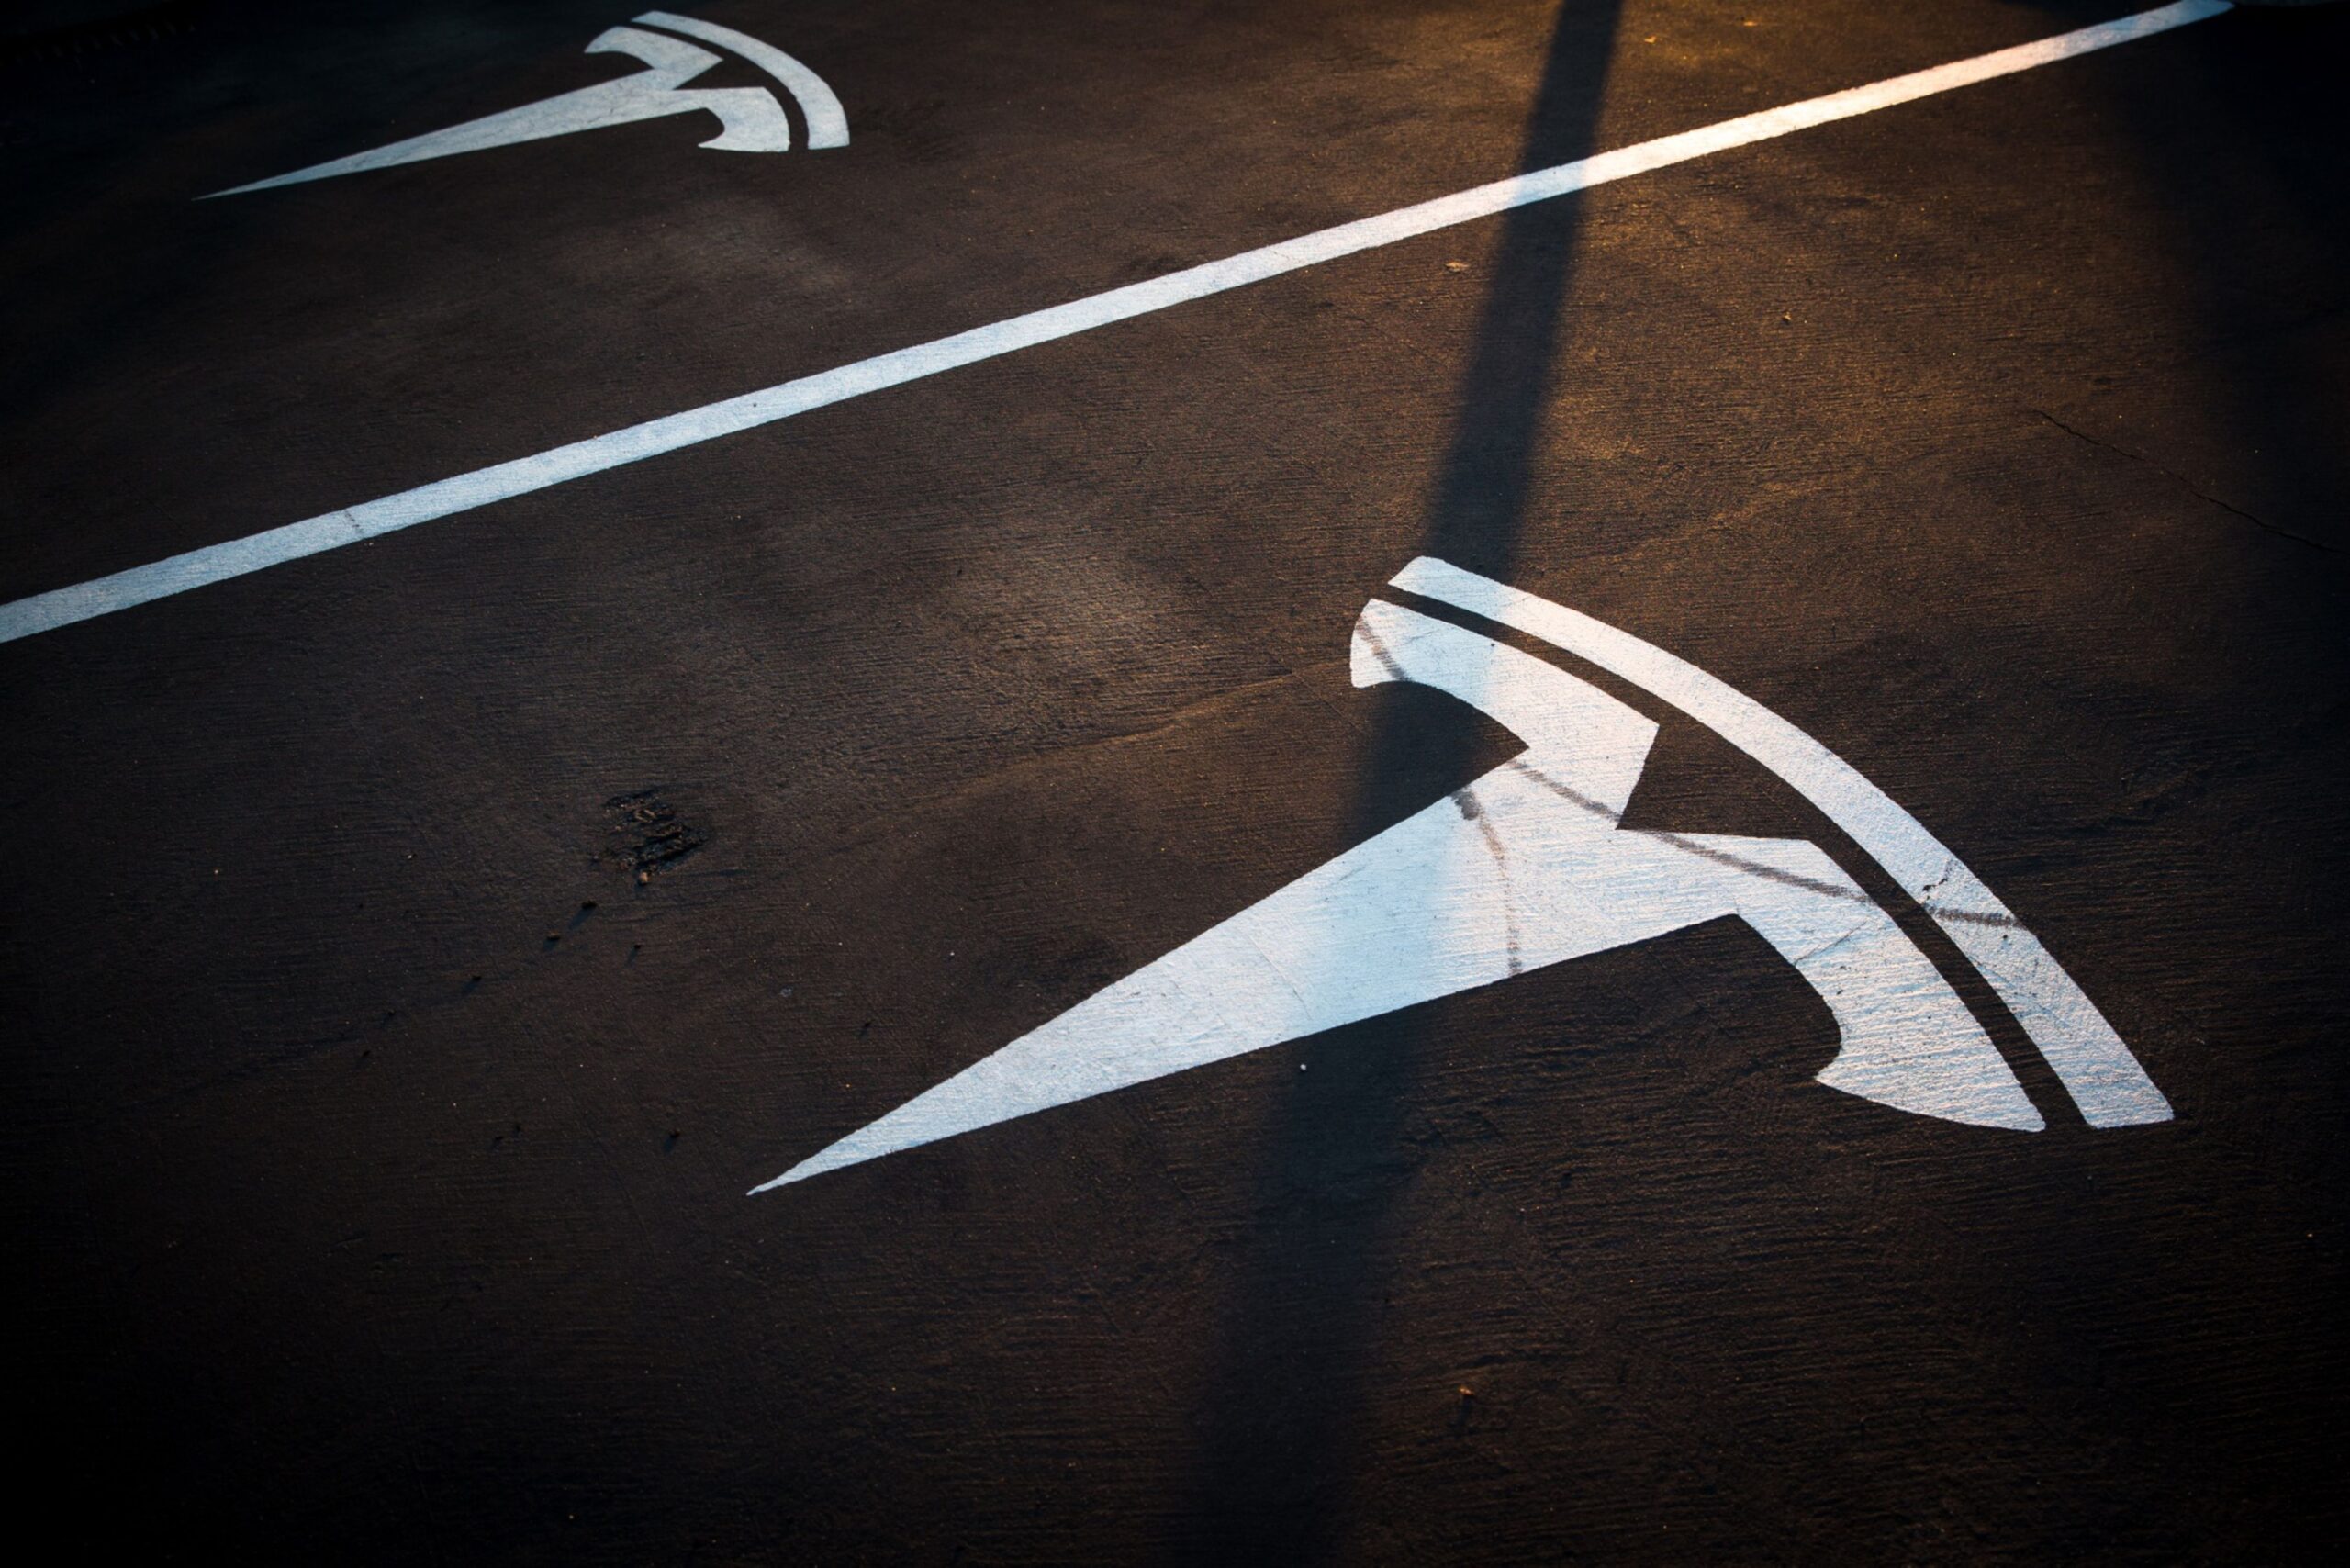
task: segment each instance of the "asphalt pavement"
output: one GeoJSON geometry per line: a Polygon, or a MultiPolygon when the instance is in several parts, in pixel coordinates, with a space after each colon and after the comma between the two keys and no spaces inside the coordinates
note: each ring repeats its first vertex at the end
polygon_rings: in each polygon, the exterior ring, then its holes
{"type": "Polygon", "coordinates": [[[679,17],[567,1],[59,4],[0,37],[0,684],[10,914],[0,947],[0,1148],[22,1528],[97,1559],[587,1562],[2288,1562],[2328,1559],[2344,1535],[2350,1046],[2350,8],[2188,11],[2141,35],[1561,185],[1238,280],[1189,271],[1450,196],[2127,17],[2104,3],[1339,0],[717,0],[679,17]],[[1628,803],[1497,805],[1541,751],[1492,673],[1530,668],[1645,734],[1628,803]],[[1691,685],[1392,580],[1427,559],[1568,610],[1719,684],[1874,789],[1788,765],[1691,685]],[[1650,914],[1655,885],[1607,893],[1539,811],[1754,897],[1542,955],[1544,899],[1650,914]],[[949,1136],[745,1194],[986,1062],[1020,1074],[949,1136]],[[580,127],[269,188],[215,195],[595,87],[580,127]],[[1904,991],[1770,924],[1788,902],[1842,909],[1927,978],[1904,991]],[[1487,661],[1450,688],[1356,629],[1377,599],[1487,661]],[[1933,993],[1986,1045],[1854,1077],[1869,1026],[1915,1038],[1933,993]],[[2042,1130],[1970,1121],[1920,1096],[2011,1083],[2042,1130]],[[1114,1088],[1082,1003],[1132,996],[1137,1041],[1114,1088]],[[844,390],[717,427],[696,410],[808,384],[844,390]],[[1949,862],[1913,883],[1898,853],[1878,798],[1949,862]],[[1080,1038],[1039,1067],[997,1053],[1069,1014],[1080,1038]],[[1099,321],[942,342],[1106,297],[1099,321]],[[1462,855],[1352,875],[1420,832],[1462,855]]]}

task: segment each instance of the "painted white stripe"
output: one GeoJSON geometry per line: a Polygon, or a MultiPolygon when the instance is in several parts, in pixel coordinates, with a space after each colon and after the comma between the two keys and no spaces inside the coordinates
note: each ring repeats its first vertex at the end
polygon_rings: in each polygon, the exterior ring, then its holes
{"type": "Polygon", "coordinates": [[[1469,611],[1550,643],[1654,694],[1718,733],[1815,803],[1914,898],[1990,983],[2059,1077],[2091,1126],[2107,1127],[2169,1121],[2173,1109],[2099,1011],[2039,941],[1979,878],[1911,815],[1851,765],[1792,723],[1713,676],[1651,644],[1574,610],[1433,558],[1422,556],[1392,579],[1393,586],[1469,611]]]}
{"type": "Polygon", "coordinates": [[[2181,0],[2135,16],[1628,147],[1342,225],[713,403],[0,607],[0,642],[16,640],[773,422],[808,411],[1362,252],[1713,153],[2044,65],[2211,17],[2231,8],[2223,0],[2181,0]]]}

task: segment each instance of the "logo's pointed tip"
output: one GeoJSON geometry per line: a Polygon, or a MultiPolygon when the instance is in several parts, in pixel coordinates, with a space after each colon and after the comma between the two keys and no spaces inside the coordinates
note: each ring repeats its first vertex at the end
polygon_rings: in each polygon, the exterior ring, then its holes
{"type": "Polygon", "coordinates": [[[755,1196],[771,1190],[798,1182],[830,1170],[863,1162],[881,1151],[852,1149],[845,1147],[847,1139],[823,1149],[795,1165],[781,1174],[749,1190],[745,1196],[755,1196]]]}
{"type": "Polygon", "coordinates": [[[323,176],[314,170],[300,170],[285,174],[255,181],[207,194],[192,199],[198,201],[207,201],[235,195],[246,194],[298,183],[305,183],[323,176]]]}

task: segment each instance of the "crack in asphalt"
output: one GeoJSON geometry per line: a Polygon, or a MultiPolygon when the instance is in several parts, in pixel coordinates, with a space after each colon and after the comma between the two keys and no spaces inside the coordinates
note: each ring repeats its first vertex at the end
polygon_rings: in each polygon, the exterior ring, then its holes
{"type": "Polygon", "coordinates": [[[2196,498],[2243,520],[2269,533],[2328,554],[2345,554],[2341,547],[2330,544],[2268,521],[2202,489],[2183,475],[2144,455],[2100,438],[2070,424],[2044,409],[2029,406],[2026,410],[2060,431],[2098,448],[2143,465],[2166,476],[2196,498]]]}

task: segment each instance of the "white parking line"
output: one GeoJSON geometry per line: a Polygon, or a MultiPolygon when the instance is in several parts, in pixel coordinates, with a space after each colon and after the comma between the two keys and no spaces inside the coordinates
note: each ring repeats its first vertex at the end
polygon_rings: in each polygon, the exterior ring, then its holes
{"type": "Polygon", "coordinates": [[[0,643],[16,640],[773,422],[813,409],[1366,251],[1676,163],[2054,62],[2210,17],[2232,8],[2222,0],[2183,0],[2142,14],[1617,150],[1342,225],[625,428],[283,526],[0,606],[0,643]]]}

